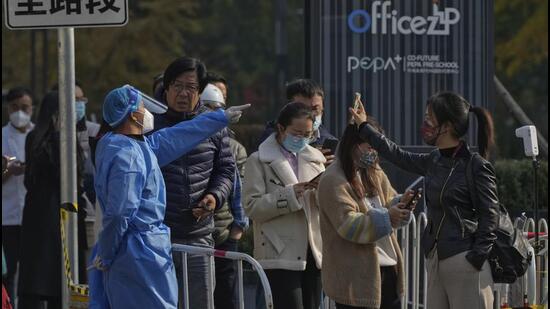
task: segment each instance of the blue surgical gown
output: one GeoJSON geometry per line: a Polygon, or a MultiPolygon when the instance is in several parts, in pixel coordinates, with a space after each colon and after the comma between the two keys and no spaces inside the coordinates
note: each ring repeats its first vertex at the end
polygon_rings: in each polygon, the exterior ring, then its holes
{"type": "Polygon", "coordinates": [[[98,256],[107,269],[104,273],[96,269],[90,270],[90,308],[176,308],[178,295],[175,271],[171,255],[170,230],[163,222],[165,213],[166,199],[165,185],[160,168],[190,151],[199,143],[227,125],[223,110],[200,115],[193,120],[180,123],[172,127],[160,130],[141,140],[114,133],[108,133],[99,141],[96,151],[96,171],[95,186],[98,201],[103,212],[103,228],[98,238],[93,257],[98,256]]]}

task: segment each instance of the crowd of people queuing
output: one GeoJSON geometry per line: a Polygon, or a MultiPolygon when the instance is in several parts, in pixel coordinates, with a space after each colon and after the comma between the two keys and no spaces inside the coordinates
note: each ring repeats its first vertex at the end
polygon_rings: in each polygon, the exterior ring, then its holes
{"type": "MultiPolygon", "coordinates": [[[[424,176],[428,223],[421,243],[427,260],[428,308],[492,308],[492,276],[486,259],[495,239],[497,197],[494,169],[487,160],[494,130],[488,111],[472,105],[455,92],[440,92],[428,98],[421,132],[424,142],[436,148],[428,154],[406,152],[384,135],[383,129],[366,111],[360,99],[349,111],[350,121],[340,138],[333,136],[323,124],[325,94],[321,86],[311,79],[296,79],[286,85],[286,98],[276,119],[268,123],[251,156],[228,125],[237,121],[250,105],[228,107],[229,82],[222,76],[207,70],[205,64],[196,58],[182,57],[171,62],[162,73],[154,77],[151,97],[128,84],[114,89],[104,97],[101,125],[87,120],[84,87],[77,81],[74,100],[77,124],[78,234],[80,281],[90,283],[90,308],[178,308],[182,302],[181,255],[170,252],[173,243],[238,252],[240,239],[250,225],[253,230],[253,254],[267,274],[276,309],[319,309],[323,293],[335,302],[337,308],[400,308],[404,289],[403,258],[395,232],[409,224],[417,199],[413,191],[397,192],[379,164],[382,157],[404,170],[424,176]],[[473,156],[463,137],[468,133],[470,112],[477,117],[479,156],[473,156]],[[85,218],[93,213],[100,226],[94,243],[87,243],[85,218]],[[466,168],[475,157],[476,196],[466,186],[466,168]]],[[[34,96],[24,87],[11,88],[6,98],[9,121],[2,129],[2,208],[3,294],[11,296],[11,305],[20,309],[61,308],[62,267],[60,221],[59,95],[55,86],[42,99],[33,124],[34,96]]],[[[187,257],[189,302],[191,308],[239,308],[236,262],[215,258],[215,273],[210,273],[209,258],[191,254],[187,257]]]]}

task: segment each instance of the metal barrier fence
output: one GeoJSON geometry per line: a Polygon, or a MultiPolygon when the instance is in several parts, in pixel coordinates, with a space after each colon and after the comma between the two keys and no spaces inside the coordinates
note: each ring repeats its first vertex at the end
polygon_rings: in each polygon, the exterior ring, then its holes
{"type": "Polygon", "coordinates": [[[400,234],[398,238],[403,256],[404,268],[405,289],[402,301],[402,308],[404,309],[411,305],[411,309],[424,308],[427,300],[427,272],[424,266],[424,256],[422,252],[420,242],[422,233],[427,223],[427,217],[425,213],[420,213],[417,217],[413,217],[409,225],[398,232],[400,234]],[[422,301],[420,301],[420,291],[422,288],[422,301]],[[422,272],[422,281],[421,279],[422,272]]]}
{"type": "MultiPolygon", "coordinates": [[[[410,308],[415,309],[422,308],[426,308],[428,291],[427,286],[427,272],[424,266],[425,259],[421,249],[420,243],[421,235],[427,223],[427,218],[425,213],[420,213],[417,217],[413,217],[409,226],[399,231],[399,240],[404,260],[404,271],[406,286],[402,302],[402,309],[410,308]]],[[[546,219],[540,219],[538,223],[539,227],[539,233],[544,234],[539,239],[539,243],[540,249],[537,255],[533,258],[531,266],[524,276],[520,279],[522,294],[528,295],[529,304],[547,304],[548,298],[548,225],[546,219]]],[[[500,308],[501,301],[508,301],[508,295],[509,284],[495,285],[497,290],[504,291],[502,298],[496,292],[495,304],[495,308],[500,308]]],[[[535,229],[535,222],[532,218],[528,218],[523,227],[524,234],[533,233],[535,229]]],[[[535,239],[532,238],[529,241],[533,247],[535,239]]],[[[516,219],[514,223],[517,228],[519,221],[516,219]]]]}
{"type": "MultiPolygon", "coordinates": [[[[427,217],[425,213],[420,213],[417,217],[413,217],[409,225],[399,231],[399,240],[404,260],[404,273],[406,285],[405,292],[402,301],[402,309],[411,309],[426,308],[428,291],[427,284],[427,274],[424,257],[420,243],[421,236],[427,224],[427,217]]],[[[189,300],[187,266],[187,254],[208,256],[210,260],[210,284],[214,288],[213,269],[215,257],[237,260],[238,265],[238,292],[240,309],[244,309],[243,267],[242,261],[246,261],[252,265],[253,269],[257,271],[264,291],[266,308],[273,309],[273,302],[271,290],[267,277],[260,264],[250,256],[244,253],[224,251],[206,248],[175,244],[173,248],[174,254],[182,253],[183,291],[183,309],[189,308],[189,300]]],[[[532,264],[529,269],[519,282],[522,292],[520,298],[524,294],[528,296],[529,304],[547,304],[548,296],[548,224],[546,219],[539,219],[539,233],[546,233],[539,238],[540,250],[533,260],[532,264]]],[[[509,285],[504,283],[495,285],[496,294],[494,308],[500,308],[502,302],[508,302],[509,285]]],[[[535,222],[530,217],[522,227],[525,234],[534,232],[535,222]]],[[[333,308],[334,304],[331,300],[330,304],[322,305],[322,308],[333,308]]],[[[210,301],[213,307],[213,295],[209,295],[210,301]]],[[[530,243],[534,246],[534,238],[530,238],[530,243]]],[[[513,224],[517,227],[519,222],[517,219],[513,224]]]]}
{"type": "Polygon", "coordinates": [[[273,300],[270,286],[266,275],[260,264],[252,257],[244,253],[219,250],[208,248],[199,247],[177,244],[172,245],[173,250],[173,254],[182,254],[182,269],[183,287],[178,287],[183,289],[183,309],[189,309],[189,298],[187,264],[187,256],[190,254],[195,255],[208,256],[210,261],[209,266],[210,267],[209,272],[210,284],[212,292],[209,296],[210,309],[214,308],[213,294],[214,288],[214,257],[235,260],[237,263],[238,295],[238,298],[240,309],[244,309],[244,293],[243,270],[243,261],[248,262],[256,272],[257,272],[264,291],[266,309],[273,309],[273,300]]]}

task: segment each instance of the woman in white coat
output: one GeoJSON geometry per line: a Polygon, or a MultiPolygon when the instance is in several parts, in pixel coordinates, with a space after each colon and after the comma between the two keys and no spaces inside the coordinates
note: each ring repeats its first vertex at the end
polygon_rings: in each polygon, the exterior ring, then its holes
{"type": "Polygon", "coordinates": [[[319,222],[319,214],[316,202],[316,189],[319,178],[314,178],[324,171],[325,157],[320,151],[309,145],[309,140],[312,136],[314,117],[309,106],[302,103],[293,102],[287,104],[280,112],[277,122],[277,132],[273,134],[260,145],[258,151],[252,154],[246,162],[243,192],[245,212],[253,220],[254,236],[254,256],[266,271],[272,290],[275,308],[319,308],[321,288],[320,271],[322,255],[319,222]]]}

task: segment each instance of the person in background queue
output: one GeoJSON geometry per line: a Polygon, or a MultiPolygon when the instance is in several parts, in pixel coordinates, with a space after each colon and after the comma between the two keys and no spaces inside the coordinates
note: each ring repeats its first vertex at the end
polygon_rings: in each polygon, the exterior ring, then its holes
{"type": "MultiPolygon", "coordinates": [[[[313,136],[310,140],[310,145],[319,149],[325,156],[327,160],[325,164],[327,166],[331,164],[335,158],[334,153],[329,149],[323,149],[323,146],[326,140],[338,140],[325,127],[322,122],[324,111],[324,92],[321,86],[311,79],[296,79],[286,85],[286,97],[289,102],[300,102],[308,105],[311,109],[314,116],[313,130],[313,136]]],[[[276,122],[268,122],[258,144],[260,144],[274,132],[276,131],[276,122]]]]}
{"type": "MultiPolygon", "coordinates": [[[[79,279],[80,283],[87,283],[86,261],[90,245],[88,242],[86,228],[86,218],[95,213],[95,194],[93,182],[94,180],[94,170],[91,151],[90,142],[95,138],[99,131],[100,125],[94,122],[88,121],[86,117],[86,112],[88,104],[88,99],[85,95],[84,89],[82,83],[77,80],[75,83],[75,97],[74,102],[76,125],[76,131],[77,141],[82,151],[83,161],[83,167],[81,184],[78,185],[82,187],[82,193],[78,195],[78,247],[79,279]]],[[[52,87],[52,91],[58,91],[59,85],[57,84],[52,87]]]]}
{"type": "MultiPolygon", "coordinates": [[[[25,309],[43,308],[41,302],[46,301],[47,308],[61,308],[61,285],[62,267],[60,220],[61,199],[60,176],[61,172],[60,151],[59,93],[52,91],[45,95],[41,103],[35,128],[28,134],[25,145],[26,164],[24,184],[27,190],[21,230],[21,257],[19,270],[18,295],[18,309],[25,309]]],[[[81,146],[77,143],[76,147],[77,151],[77,195],[82,193],[81,183],[83,168],[83,156],[81,146]]]]}
{"type": "Polygon", "coordinates": [[[8,124],[2,128],[2,154],[6,159],[6,170],[2,172],[2,242],[5,249],[7,265],[7,273],[6,278],[3,282],[11,299],[13,306],[17,294],[15,284],[15,279],[20,256],[20,238],[23,210],[25,202],[26,189],[24,184],[25,162],[25,142],[29,132],[35,127],[31,120],[33,112],[33,101],[31,93],[28,89],[21,87],[16,87],[9,90],[6,97],[9,120],[8,124]]]}
{"type": "MultiPolygon", "coordinates": [[[[238,251],[238,244],[244,232],[248,228],[249,222],[248,217],[245,215],[241,200],[241,180],[244,175],[244,164],[246,161],[246,151],[242,145],[232,137],[235,134],[228,128],[230,136],[230,148],[236,164],[235,177],[230,195],[225,204],[214,212],[214,222],[215,230],[213,234],[215,245],[215,249],[227,251],[238,251]]],[[[216,283],[214,293],[215,308],[220,309],[235,309],[239,307],[238,302],[237,275],[237,262],[222,258],[215,258],[216,283]]],[[[211,110],[226,109],[226,96],[219,86],[226,83],[222,77],[217,75],[208,74],[207,77],[209,81],[218,81],[213,84],[208,84],[200,97],[201,104],[211,110]]],[[[226,85],[222,88],[227,90],[226,85]]]]}

